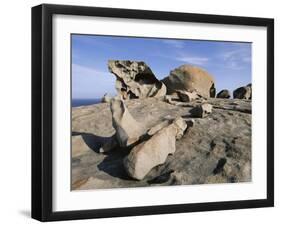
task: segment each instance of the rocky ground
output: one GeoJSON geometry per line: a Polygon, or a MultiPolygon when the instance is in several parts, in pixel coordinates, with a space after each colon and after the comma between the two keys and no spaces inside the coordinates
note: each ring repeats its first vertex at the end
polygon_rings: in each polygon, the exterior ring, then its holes
{"type": "Polygon", "coordinates": [[[162,185],[197,184],[215,183],[244,182],[251,181],[251,100],[209,98],[206,102],[212,104],[213,108],[212,113],[205,118],[193,118],[189,111],[198,104],[198,100],[186,103],[181,102],[172,104],[156,98],[147,98],[143,99],[133,99],[125,101],[126,106],[133,117],[147,128],[154,126],[167,119],[173,119],[181,115],[185,120],[194,119],[194,124],[182,138],[176,141],[176,151],[173,155],[169,155],[165,163],[152,169],[144,179],[139,181],[128,176],[123,165],[123,158],[129,154],[129,148],[118,149],[104,154],[99,153],[99,148],[108,141],[115,131],[112,125],[112,116],[109,103],[102,103],[94,105],[72,108],[72,189],[88,189],[132,187],[162,185]]]}

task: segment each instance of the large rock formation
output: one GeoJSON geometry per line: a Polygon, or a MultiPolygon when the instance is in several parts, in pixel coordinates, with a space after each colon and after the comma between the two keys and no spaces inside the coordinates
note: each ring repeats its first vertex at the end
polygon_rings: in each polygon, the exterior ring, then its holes
{"type": "Polygon", "coordinates": [[[182,137],[185,130],[187,126],[185,122],[182,118],[177,118],[172,124],[168,126],[163,128],[159,131],[154,134],[150,139],[139,144],[133,148],[128,156],[124,160],[124,166],[128,174],[133,178],[138,180],[142,180],[152,168],[165,162],[168,155],[173,154],[176,150],[176,138],[178,139],[182,137]]]}
{"type": "Polygon", "coordinates": [[[231,95],[230,94],[229,90],[225,89],[222,90],[218,93],[216,97],[219,98],[229,99],[231,95]]]}
{"type": "Polygon", "coordinates": [[[202,69],[198,67],[190,65],[183,65],[171,71],[169,76],[163,79],[162,82],[166,85],[168,94],[171,94],[178,91],[179,90],[191,92],[195,92],[201,96],[207,98],[211,97],[215,97],[216,90],[215,89],[214,79],[209,73],[202,69]]]}
{"type": "Polygon", "coordinates": [[[251,84],[249,84],[246,86],[240,87],[233,91],[233,98],[240,99],[247,99],[245,100],[251,99],[252,93],[252,91],[251,84]]]}
{"type": "Polygon", "coordinates": [[[116,77],[116,88],[119,95],[124,99],[140,98],[153,97],[163,97],[166,93],[166,86],[161,82],[157,79],[151,70],[144,62],[140,61],[135,61],[109,60],[108,65],[109,71],[113,73],[116,77]]]}
{"type": "Polygon", "coordinates": [[[116,131],[116,132],[115,136],[121,147],[126,147],[134,143],[139,140],[139,139],[146,131],[146,130],[142,125],[142,124],[138,122],[133,118],[122,100],[116,98],[111,100],[110,104],[110,108],[112,113],[112,118],[113,126],[116,131]]]}
{"type": "Polygon", "coordinates": [[[134,180],[128,176],[123,164],[125,157],[129,154],[130,150],[118,147],[113,151],[104,154],[98,153],[101,147],[112,140],[116,131],[112,124],[112,114],[109,103],[103,103],[92,105],[72,108],[72,140],[74,144],[72,148],[72,189],[85,189],[139,187],[156,185],[160,186],[164,185],[220,183],[241,182],[251,182],[251,176],[251,104],[251,100],[209,98],[203,102],[213,105],[213,109],[211,114],[204,118],[195,118],[188,112],[203,101],[197,100],[193,102],[185,102],[186,106],[173,105],[155,98],[127,100],[124,103],[131,116],[145,128],[151,128],[147,133],[153,137],[160,131],[168,126],[167,121],[173,120],[178,117],[182,117],[187,122],[193,119],[192,126],[176,143],[176,150],[173,155],[168,155],[164,163],[153,168],[149,171],[143,180],[134,180]]]}

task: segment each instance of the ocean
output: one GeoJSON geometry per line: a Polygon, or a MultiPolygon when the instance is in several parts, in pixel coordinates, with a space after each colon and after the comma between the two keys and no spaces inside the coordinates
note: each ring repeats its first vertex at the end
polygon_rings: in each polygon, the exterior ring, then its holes
{"type": "Polygon", "coordinates": [[[89,105],[96,104],[101,102],[101,98],[97,98],[93,99],[72,99],[72,107],[76,107],[89,105]]]}

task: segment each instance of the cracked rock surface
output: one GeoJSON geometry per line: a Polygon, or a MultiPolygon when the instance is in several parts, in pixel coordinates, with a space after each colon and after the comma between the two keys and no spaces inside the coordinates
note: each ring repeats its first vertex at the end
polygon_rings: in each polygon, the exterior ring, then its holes
{"type": "Polygon", "coordinates": [[[188,121],[193,119],[193,127],[186,132],[181,139],[176,141],[176,150],[173,155],[169,155],[164,163],[155,167],[140,181],[135,180],[128,176],[123,165],[124,158],[128,155],[130,150],[126,147],[121,150],[116,150],[103,154],[99,153],[99,149],[106,143],[110,141],[115,133],[112,123],[112,117],[109,103],[103,103],[92,105],[72,108],[72,189],[90,189],[135,187],[148,186],[201,184],[212,183],[247,182],[251,181],[251,101],[239,99],[218,99],[212,98],[205,100],[196,100],[192,102],[180,104],[172,104],[156,98],[126,100],[125,103],[130,113],[136,121],[140,122],[147,130],[162,123],[166,120],[172,120],[179,116],[188,121]],[[203,103],[208,103],[213,106],[212,113],[204,118],[193,118],[189,110],[203,103]]]}

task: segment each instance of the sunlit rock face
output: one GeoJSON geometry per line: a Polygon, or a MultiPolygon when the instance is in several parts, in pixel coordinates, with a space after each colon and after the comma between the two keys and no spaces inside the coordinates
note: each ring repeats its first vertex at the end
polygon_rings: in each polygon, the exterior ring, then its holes
{"type": "Polygon", "coordinates": [[[216,92],[215,88],[215,84],[213,76],[208,73],[208,72],[201,68],[196,66],[186,64],[179,67],[171,71],[169,76],[165,78],[161,81],[166,85],[168,94],[173,94],[173,93],[178,91],[179,90],[191,92],[195,92],[199,95],[205,98],[214,97],[215,97],[216,92]]]}

